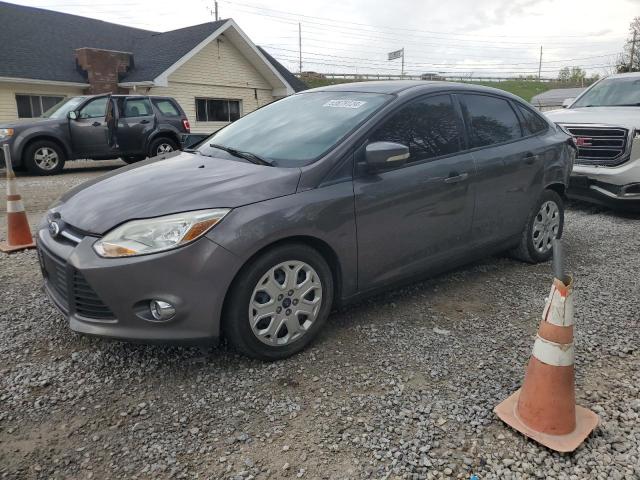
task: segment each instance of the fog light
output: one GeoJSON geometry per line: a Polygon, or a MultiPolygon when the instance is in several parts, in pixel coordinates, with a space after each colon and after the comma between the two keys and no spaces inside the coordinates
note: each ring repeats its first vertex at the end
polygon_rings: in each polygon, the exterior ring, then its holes
{"type": "Polygon", "coordinates": [[[165,301],[155,299],[150,301],[149,307],[153,318],[157,321],[166,321],[171,319],[175,314],[175,307],[169,303],[165,301]]]}

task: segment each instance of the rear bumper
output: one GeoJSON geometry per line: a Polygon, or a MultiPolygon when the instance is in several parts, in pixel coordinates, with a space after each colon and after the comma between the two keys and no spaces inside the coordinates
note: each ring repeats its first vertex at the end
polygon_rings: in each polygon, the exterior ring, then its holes
{"type": "Polygon", "coordinates": [[[144,343],[200,343],[216,341],[220,334],[220,318],[226,293],[240,262],[237,257],[205,237],[185,247],[162,253],[125,259],[103,259],[92,250],[95,237],[86,237],[78,244],[52,238],[47,229],[40,229],[37,234],[38,253],[43,271],[45,289],[55,306],[65,314],[72,330],[84,334],[144,343]],[[162,322],[153,321],[148,306],[151,299],[159,299],[175,305],[176,313],[172,319],[162,322]]]}

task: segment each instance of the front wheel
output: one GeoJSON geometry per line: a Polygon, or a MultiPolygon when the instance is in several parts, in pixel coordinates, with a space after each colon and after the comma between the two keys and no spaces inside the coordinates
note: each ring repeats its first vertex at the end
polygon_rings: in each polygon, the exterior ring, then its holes
{"type": "Polygon", "coordinates": [[[243,354],[256,359],[272,361],[286,358],[304,349],[318,334],[330,313],[333,299],[333,278],[330,268],[324,258],[314,249],[302,244],[285,244],[269,250],[243,268],[231,288],[223,320],[223,332],[230,344],[243,354]]]}
{"type": "Polygon", "coordinates": [[[65,158],[63,150],[54,142],[47,140],[39,140],[28,145],[24,153],[24,164],[30,173],[37,175],[53,175],[58,173],[64,168],[65,158]]]}
{"type": "Polygon", "coordinates": [[[511,253],[517,259],[530,263],[540,263],[550,260],[553,254],[553,239],[562,237],[564,222],[564,203],[559,194],[552,190],[545,190],[537,201],[528,218],[519,245],[511,253]]]}

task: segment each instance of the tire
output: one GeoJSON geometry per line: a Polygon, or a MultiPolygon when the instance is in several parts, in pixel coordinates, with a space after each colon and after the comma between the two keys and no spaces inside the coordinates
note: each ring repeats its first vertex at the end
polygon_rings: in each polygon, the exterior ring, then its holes
{"type": "Polygon", "coordinates": [[[136,156],[131,156],[121,157],[121,158],[125,163],[130,164],[131,164],[144,160],[146,157],[142,155],[134,155],[136,156]]]}
{"type": "Polygon", "coordinates": [[[510,252],[513,257],[522,261],[533,264],[545,262],[551,259],[553,255],[551,244],[552,238],[562,238],[564,223],[564,203],[559,194],[552,190],[546,189],[542,194],[529,214],[519,245],[510,252]],[[538,232],[536,237],[534,231],[538,232]]]}
{"type": "Polygon", "coordinates": [[[63,169],[66,159],[63,151],[60,146],[53,142],[48,140],[38,140],[28,145],[23,154],[23,163],[29,172],[35,175],[52,175],[57,174],[63,169]]]}
{"type": "Polygon", "coordinates": [[[249,357],[267,361],[274,361],[289,357],[304,349],[315,338],[326,322],[332,307],[334,289],[332,272],[322,255],[312,248],[302,244],[292,243],[274,247],[247,263],[231,286],[223,315],[223,335],[236,350],[249,357]],[[295,278],[284,275],[285,269],[289,269],[289,275],[296,273],[295,282],[302,280],[301,288],[287,281],[295,278]],[[305,309],[309,315],[299,311],[296,316],[296,309],[305,309]],[[259,309],[261,303],[265,305],[261,313],[259,309]],[[273,297],[266,291],[273,291],[273,297]]]}
{"type": "Polygon", "coordinates": [[[149,157],[154,157],[163,154],[178,150],[179,149],[177,143],[173,139],[166,137],[160,137],[153,139],[149,145],[148,154],[149,157]]]}

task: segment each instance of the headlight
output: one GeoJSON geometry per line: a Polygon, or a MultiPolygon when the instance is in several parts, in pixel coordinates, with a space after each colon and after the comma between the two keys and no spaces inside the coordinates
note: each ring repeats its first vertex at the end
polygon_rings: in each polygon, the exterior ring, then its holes
{"type": "Polygon", "coordinates": [[[130,221],[116,228],[95,243],[93,247],[99,256],[109,258],[126,257],[166,251],[189,243],[200,237],[223,219],[230,209],[212,209],[187,212],[149,219],[130,221]]]}
{"type": "Polygon", "coordinates": [[[12,128],[1,128],[0,131],[0,140],[3,140],[13,136],[14,132],[14,129],[12,128]]]}

